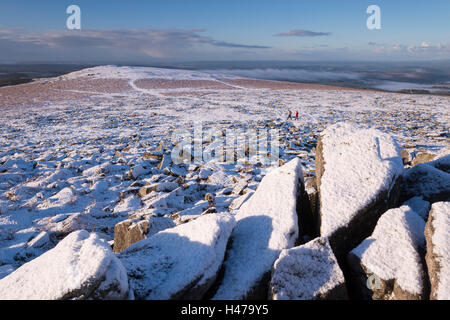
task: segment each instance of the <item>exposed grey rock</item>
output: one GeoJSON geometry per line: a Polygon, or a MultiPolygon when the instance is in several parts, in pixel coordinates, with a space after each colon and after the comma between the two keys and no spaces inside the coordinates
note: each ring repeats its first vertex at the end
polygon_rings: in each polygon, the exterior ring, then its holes
{"type": "Polygon", "coordinates": [[[165,229],[175,227],[175,224],[172,219],[164,217],[148,216],[142,216],[129,219],[116,224],[114,231],[114,252],[120,253],[134,243],[145,239],[165,229]]]}
{"type": "Polygon", "coordinates": [[[430,299],[435,300],[450,300],[450,215],[450,202],[439,202],[433,204],[429,216],[425,231],[427,247],[426,260],[428,268],[428,272],[431,285],[431,290],[430,299]]]}

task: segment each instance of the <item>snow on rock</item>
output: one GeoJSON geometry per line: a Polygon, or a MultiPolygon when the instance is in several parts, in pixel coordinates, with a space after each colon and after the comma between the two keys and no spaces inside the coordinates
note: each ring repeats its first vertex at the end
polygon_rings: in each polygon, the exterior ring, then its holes
{"type": "Polygon", "coordinates": [[[426,262],[427,262],[429,277],[431,284],[431,292],[430,299],[435,300],[450,300],[450,202],[439,202],[433,204],[429,216],[425,231],[427,246],[426,262]]]}
{"type": "Polygon", "coordinates": [[[134,243],[147,238],[165,229],[175,227],[175,224],[172,219],[166,217],[147,216],[133,217],[117,224],[114,229],[114,243],[113,252],[120,253],[134,243]]]}
{"type": "Polygon", "coordinates": [[[450,154],[446,155],[433,161],[427,163],[427,164],[432,166],[447,173],[450,173],[450,154]]]}
{"type": "Polygon", "coordinates": [[[137,179],[142,175],[143,175],[147,174],[149,170],[145,168],[141,165],[137,165],[133,167],[132,167],[130,171],[130,176],[134,179],[136,180],[137,179]]]}
{"type": "Polygon", "coordinates": [[[58,207],[62,207],[68,204],[70,204],[76,201],[76,196],[72,189],[68,187],[66,187],[60,191],[56,194],[50,197],[45,201],[39,205],[37,207],[41,209],[53,208],[58,207]]]}
{"type": "Polygon", "coordinates": [[[412,210],[420,216],[426,222],[428,218],[428,214],[430,210],[430,204],[428,201],[424,201],[422,197],[416,196],[418,197],[414,197],[403,203],[403,205],[409,206],[412,210]]]}
{"type": "Polygon", "coordinates": [[[172,299],[201,299],[215,280],[223,260],[228,239],[235,224],[234,218],[228,214],[208,214],[200,217],[192,221],[167,230],[162,231],[147,239],[134,244],[121,253],[119,257],[127,270],[131,286],[137,299],[159,300],[172,299]]]}
{"type": "Polygon", "coordinates": [[[418,300],[426,298],[426,277],[422,260],[425,247],[425,238],[424,234],[425,222],[410,206],[404,205],[399,208],[391,209],[382,215],[372,235],[349,253],[348,260],[354,276],[355,285],[363,298],[398,300],[418,300]]]}
{"type": "Polygon", "coordinates": [[[346,254],[372,232],[380,215],[388,209],[397,205],[398,198],[397,183],[403,172],[403,164],[399,149],[395,141],[388,135],[376,129],[364,129],[356,125],[348,123],[337,123],[324,130],[319,136],[316,154],[316,174],[320,200],[320,236],[328,236],[339,262],[344,260],[346,254]]]}
{"type": "Polygon", "coordinates": [[[74,232],[61,241],[56,247],[48,251],[37,258],[25,264],[4,278],[0,280],[0,300],[48,300],[71,299],[122,299],[128,296],[128,282],[126,273],[121,263],[112,252],[107,242],[101,239],[95,234],[90,234],[85,230],[74,232]]]}
{"type": "Polygon", "coordinates": [[[431,202],[448,201],[450,200],[450,174],[440,170],[428,164],[419,164],[405,171],[403,180],[402,197],[406,199],[416,196],[421,196],[426,200],[431,202]]]}
{"type": "Polygon", "coordinates": [[[290,249],[283,250],[275,264],[270,285],[272,298],[275,300],[333,300],[348,299],[344,276],[342,271],[339,266],[327,238],[317,238],[301,246],[290,249]]]}
{"type": "Polygon", "coordinates": [[[199,178],[202,179],[206,179],[210,176],[212,175],[213,171],[210,169],[201,169],[199,174],[199,178]]]}
{"type": "Polygon", "coordinates": [[[0,279],[1,279],[7,276],[13,272],[14,270],[14,268],[10,265],[3,265],[1,266],[0,267],[0,279]]]}
{"type": "Polygon", "coordinates": [[[231,246],[227,252],[227,259],[224,263],[224,277],[213,299],[231,300],[261,298],[267,298],[268,282],[273,265],[282,250],[293,247],[298,237],[297,200],[300,194],[300,187],[303,182],[302,164],[298,157],[287,164],[268,173],[260,183],[256,192],[241,207],[236,215],[237,224],[232,235],[231,246]]]}

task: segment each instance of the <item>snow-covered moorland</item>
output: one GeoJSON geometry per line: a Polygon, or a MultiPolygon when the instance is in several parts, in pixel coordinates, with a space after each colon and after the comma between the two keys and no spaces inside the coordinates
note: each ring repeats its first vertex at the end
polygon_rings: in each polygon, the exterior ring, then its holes
{"type": "MultiPolygon", "coordinates": [[[[204,214],[238,213],[241,207],[255,192],[260,182],[273,168],[243,162],[225,164],[212,160],[206,163],[175,165],[169,156],[173,147],[170,137],[176,129],[193,130],[196,122],[201,121],[205,129],[280,130],[280,165],[298,157],[302,164],[305,181],[315,175],[316,145],[319,134],[332,124],[343,121],[355,123],[365,128],[381,130],[395,139],[401,149],[404,163],[409,166],[422,157],[429,161],[449,153],[450,97],[399,94],[370,91],[296,88],[274,89],[262,82],[251,83],[224,76],[190,71],[106,66],[87,69],[57,78],[40,80],[33,84],[0,89],[0,280],[23,265],[55,247],[66,236],[77,230],[87,230],[113,245],[115,225],[130,218],[147,219],[148,215],[169,217],[178,225],[191,221],[204,214]],[[289,110],[300,117],[287,120],[289,110]],[[45,98],[39,91],[45,87],[45,98]]],[[[210,140],[201,142],[206,149],[210,140]]]]}

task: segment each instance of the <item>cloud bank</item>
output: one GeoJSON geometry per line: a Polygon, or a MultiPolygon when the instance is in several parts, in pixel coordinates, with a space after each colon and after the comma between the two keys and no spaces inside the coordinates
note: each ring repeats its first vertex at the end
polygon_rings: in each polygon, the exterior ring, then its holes
{"type": "Polygon", "coordinates": [[[306,30],[300,30],[296,29],[298,30],[292,30],[285,32],[280,33],[275,35],[276,36],[286,36],[293,37],[291,36],[300,37],[312,37],[325,36],[329,36],[333,33],[327,32],[317,32],[306,30]]]}
{"type": "Polygon", "coordinates": [[[173,29],[169,30],[153,29],[125,30],[71,30],[48,32],[40,34],[26,33],[16,30],[5,30],[0,30],[0,61],[15,59],[19,60],[42,59],[70,60],[76,58],[80,60],[92,60],[105,58],[126,60],[159,59],[191,59],[199,54],[198,50],[208,48],[212,51],[214,47],[218,48],[249,49],[259,50],[272,48],[267,46],[219,41],[203,34],[205,29],[173,29]]]}

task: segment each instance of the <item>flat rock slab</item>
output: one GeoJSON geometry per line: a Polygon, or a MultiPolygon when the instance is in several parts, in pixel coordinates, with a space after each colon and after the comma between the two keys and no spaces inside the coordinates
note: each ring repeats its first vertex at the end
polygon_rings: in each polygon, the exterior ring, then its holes
{"type": "Polygon", "coordinates": [[[379,217],[389,208],[397,206],[398,196],[397,185],[403,171],[403,165],[401,155],[397,144],[389,135],[374,129],[364,129],[349,123],[339,123],[329,127],[323,131],[319,137],[316,155],[316,172],[320,201],[320,235],[328,237],[330,242],[339,261],[344,260],[347,253],[371,233],[379,217]]]}
{"type": "Polygon", "coordinates": [[[348,259],[355,283],[362,298],[369,299],[400,300],[420,300],[426,298],[427,286],[423,257],[425,250],[425,238],[424,234],[425,222],[422,217],[413,210],[411,206],[404,205],[399,208],[389,210],[382,215],[372,235],[349,253],[348,259]]]}
{"type": "Polygon", "coordinates": [[[236,215],[237,224],[233,232],[230,248],[227,252],[227,258],[224,264],[224,276],[214,298],[220,300],[259,299],[267,298],[268,284],[273,265],[282,250],[293,247],[298,237],[298,230],[297,201],[301,194],[301,186],[303,182],[302,166],[300,159],[296,158],[282,167],[273,170],[264,177],[253,196],[243,204],[236,215]]]}
{"type": "Polygon", "coordinates": [[[407,170],[404,175],[402,187],[402,198],[407,199],[416,196],[421,196],[426,200],[431,202],[450,201],[450,174],[440,170],[433,166],[428,164],[419,164],[407,170]]]}
{"type": "Polygon", "coordinates": [[[425,231],[427,246],[426,262],[427,262],[429,277],[431,284],[431,290],[430,299],[435,300],[450,300],[450,202],[439,202],[433,204],[429,216],[425,231]]]}
{"type": "Polygon", "coordinates": [[[271,297],[275,300],[337,300],[348,299],[344,276],[338,264],[327,238],[317,238],[301,246],[290,249],[283,250],[274,265],[270,287],[271,297]]]}
{"type": "Polygon", "coordinates": [[[107,242],[101,239],[95,234],[90,234],[86,231],[77,231],[70,234],[55,247],[33,260],[25,264],[6,277],[0,280],[0,300],[52,300],[75,299],[125,299],[128,295],[128,282],[126,272],[123,266],[111,250],[107,242]]]}
{"type": "Polygon", "coordinates": [[[158,300],[179,299],[201,299],[213,283],[222,264],[228,240],[235,224],[234,218],[227,214],[208,214],[200,217],[190,222],[162,231],[147,239],[137,242],[121,253],[119,257],[126,269],[130,280],[130,285],[133,290],[136,299],[158,300]]]}

